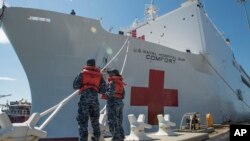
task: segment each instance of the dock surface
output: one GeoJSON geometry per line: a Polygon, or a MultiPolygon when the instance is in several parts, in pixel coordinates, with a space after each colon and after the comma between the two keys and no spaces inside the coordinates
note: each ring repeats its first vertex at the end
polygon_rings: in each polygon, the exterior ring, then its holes
{"type": "MultiPolygon", "coordinates": [[[[146,134],[151,138],[152,138],[152,141],[229,141],[229,126],[222,126],[218,128],[215,128],[214,132],[210,133],[199,133],[181,132],[176,132],[177,134],[177,136],[158,136],[153,134],[155,133],[150,133],[146,134]]],[[[41,139],[38,141],[78,141],[78,138],[59,138],[55,139],[51,138],[52,139],[41,139]]],[[[105,138],[105,141],[111,141],[111,138],[105,138]]]]}

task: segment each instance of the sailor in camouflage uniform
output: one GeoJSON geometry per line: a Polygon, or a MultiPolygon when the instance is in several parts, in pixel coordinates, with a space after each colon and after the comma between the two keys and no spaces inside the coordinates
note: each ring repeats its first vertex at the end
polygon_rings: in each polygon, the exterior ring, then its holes
{"type": "Polygon", "coordinates": [[[107,101],[107,107],[108,121],[109,129],[112,135],[112,141],[123,141],[125,137],[124,132],[122,125],[123,117],[123,109],[124,105],[123,101],[125,94],[124,87],[125,83],[123,83],[123,79],[118,70],[114,69],[110,71],[108,71],[109,76],[108,81],[107,90],[105,94],[106,95],[102,95],[102,99],[106,99],[107,101]]]}
{"type": "Polygon", "coordinates": [[[91,137],[92,141],[98,141],[100,137],[100,132],[99,121],[100,113],[99,108],[98,93],[105,93],[106,89],[106,83],[102,76],[102,75],[99,68],[95,67],[95,59],[91,59],[87,61],[87,66],[83,67],[83,68],[81,72],[75,79],[73,83],[73,88],[76,89],[80,89],[80,99],[78,103],[78,108],[79,106],[78,112],[77,119],[79,127],[80,141],[87,141],[88,139],[88,121],[90,117],[90,119],[93,129],[93,133],[94,137],[91,137]]]}

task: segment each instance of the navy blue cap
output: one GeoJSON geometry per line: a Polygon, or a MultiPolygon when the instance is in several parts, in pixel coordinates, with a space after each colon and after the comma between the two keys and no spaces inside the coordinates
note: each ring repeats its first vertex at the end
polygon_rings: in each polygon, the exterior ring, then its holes
{"type": "Polygon", "coordinates": [[[87,66],[95,66],[95,59],[90,59],[88,60],[87,61],[87,66]]]}
{"type": "Polygon", "coordinates": [[[115,69],[111,69],[106,72],[109,74],[120,75],[119,72],[119,70],[115,69]]]}

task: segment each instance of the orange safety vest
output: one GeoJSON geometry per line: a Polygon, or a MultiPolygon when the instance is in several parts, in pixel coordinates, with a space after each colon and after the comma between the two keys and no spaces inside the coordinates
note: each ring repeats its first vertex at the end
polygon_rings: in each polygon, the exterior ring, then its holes
{"type": "MultiPolygon", "coordinates": [[[[124,89],[124,85],[126,85],[122,80],[124,79],[120,76],[112,76],[108,78],[109,85],[112,81],[113,82],[115,83],[115,92],[114,97],[118,99],[122,99],[124,98],[123,93],[124,89]]],[[[104,94],[103,93],[101,99],[105,99],[106,100],[108,99],[106,95],[104,94]]]]}
{"type": "Polygon", "coordinates": [[[97,68],[92,66],[85,66],[82,71],[83,76],[82,83],[83,85],[81,89],[80,90],[81,92],[87,89],[91,88],[95,90],[97,93],[99,90],[100,83],[101,79],[101,76],[100,69],[97,68]]]}

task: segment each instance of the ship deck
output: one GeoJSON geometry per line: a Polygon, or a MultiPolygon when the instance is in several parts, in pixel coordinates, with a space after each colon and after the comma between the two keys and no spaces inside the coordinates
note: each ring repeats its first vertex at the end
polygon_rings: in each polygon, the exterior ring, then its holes
{"type": "MultiPolygon", "coordinates": [[[[147,135],[153,139],[151,140],[164,141],[201,141],[218,141],[216,140],[225,141],[229,141],[229,126],[227,125],[222,125],[224,126],[215,127],[214,131],[210,133],[188,132],[176,132],[177,134],[177,136],[157,136],[153,134],[155,133],[148,133],[147,135]]],[[[38,141],[78,141],[78,138],[58,138],[56,139],[41,139],[38,141]]],[[[105,138],[105,141],[111,141],[111,138],[105,138]]]]}

